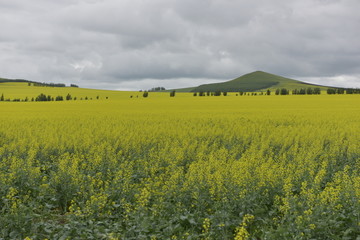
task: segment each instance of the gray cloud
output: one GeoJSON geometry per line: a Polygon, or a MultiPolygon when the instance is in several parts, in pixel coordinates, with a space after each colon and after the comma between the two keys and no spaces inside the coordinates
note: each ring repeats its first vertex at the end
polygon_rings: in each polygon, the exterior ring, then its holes
{"type": "Polygon", "coordinates": [[[291,0],[287,1],[213,0],[155,0],[151,1],[131,0],[76,0],[54,1],[36,0],[29,2],[20,0],[0,1],[0,76],[12,78],[24,78],[42,81],[76,83],[82,86],[115,89],[145,89],[153,86],[183,87],[205,83],[228,80],[252,71],[261,70],[289,77],[325,84],[360,87],[360,42],[359,13],[360,2],[356,0],[291,0]]]}

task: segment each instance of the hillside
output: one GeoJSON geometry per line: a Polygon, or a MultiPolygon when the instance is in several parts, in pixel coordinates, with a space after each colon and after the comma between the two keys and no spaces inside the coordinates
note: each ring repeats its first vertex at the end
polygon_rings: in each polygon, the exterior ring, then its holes
{"type": "Polygon", "coordinates": [[[79,99],[88,97],[89,98],[96,99],[98,95],[100,100],[108,98],[113,100],[116,99],[120,99],[129,98],[130,94],[136,96],[141,94],[138,92],[131,92],[119,91],[103,90],[82,88],[72,87],[62,87],[40,86],[28,85],[28,82],[23,82],[9,81],[1,82],[0,80],[0,97],[3,93],[5,99],[24,99],[27,97],[28,99],[35,98],[42,93],[46,95],[50,95],[53,97],[59,96],[59,95],[64,97],[68,94],[79,99]]]}
{"type": "Polygon", "coordinates": [[[22,79],[14,79],[0,78],[0,83],[13,82],[23,82],[30,83],[28,82],[32,83],[33,81],[26,80],[22,79]]]}
{"type": "Polygon", "coordinates": [[[315,85],[288,78],[283,77],[276,75],[260,71],[256,71],[242,76],[232,80],[220,83],[207,84],[201,85],[197,87],[190,88],[176,89],[180,92],[189,91],[193,92],[220,91],[235,92],[242,91],[246,92],[259,91],[268,89],[285,88],[290,90],[294,89],[298,89],[312,87],[318,87],[324,90],[328,87],[325,86],[315,85]]]}

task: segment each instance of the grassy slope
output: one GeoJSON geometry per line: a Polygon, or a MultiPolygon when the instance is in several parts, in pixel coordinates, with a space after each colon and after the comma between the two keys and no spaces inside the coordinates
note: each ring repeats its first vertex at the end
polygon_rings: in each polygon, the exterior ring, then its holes
{"type": "Polygon", "coordinates": [[[262,91],[268,89],[274,90],[274,89],[278,88],[297,89],[311,87],[319,87],[324,91],[327,87],[309,84],[299,81],[260,71],[255,71],[257,72],[250,73],[229,81],[220,83],[206,84],[198,86],[199,87],[189,88],[177,89],[177,91],[190,91],[194,92],[205,91],[223,91],[234,92],[243,91],[247,92],[256,91],[262,91]]]}
{"type": "Polygon", "coordinates": [[[98,95],[100,99],[104,99],[107,97],[112,99],[116,99],[127,98],[131,95],[136,96],[137,95],[141,96],[141,93],[137,92],[112,91],[106,90],[88,89],[84,88],[62,87],[44,87],[30,86],[26,83],[18,82],[0,82],[0,95],[4,94],[5,99],[9,98],[12,99],[17,98],[24,99],[26,96],[30,99],[37,96],[42,93],[46,95],[50,95],[53,97],[60,95],[65,97],[69,92],[73,97],[77,97],[78,99],[87,97],[95,99],[98,95]]]}
{"type": "MultiPolygon", "coordinates": [[[[175,88],[176,92],[193,92],[193,90],[197,87],[190,87],[186,88],[182,88],[176,89],[175,88]]],[[[170,90],[166,90],[169,92],[173,91],[172,90],[171,88],[170,90]]]]}
{"type": "MultiPolygon", "coordinates": [[[[19,98],[24,100],[27,96],[31,101],[31,98],[35,97],[42,93],[46,95],[51,95],[52,97],[61,96],[65,97],[69,93],[72,97],[76,97],[78,99],[87,97],[95,100],[98,95],[100,100],[105,100],[107,96],[109,100],[119,100],[130,99],[130,97],[142,99],[143,93],[138,91],[114,91],[108,90],[88,89],[84,88],[62,87],[40,87],[30,86],[25,82],[0,82],[0,96],[4,94],[5,99],[11,99],[11,100],[19,98]]],[[[149,92],[149,98],[169,98],[169,92],[149,92]]],[[[183,98],[188,96],[192,96],[192,94],[188,92],[182,93],[177,93],[175,98],[183,98]]]]}

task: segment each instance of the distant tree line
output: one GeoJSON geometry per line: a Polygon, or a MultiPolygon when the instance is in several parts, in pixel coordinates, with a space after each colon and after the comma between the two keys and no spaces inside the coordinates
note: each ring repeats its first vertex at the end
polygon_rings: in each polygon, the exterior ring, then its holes
{"type": "MultiPolygon", "coordinates": [[[[0,78],[0,83],[7,82],[20,82],[27,83],[29,87],[30,86],[48,87],[65,87],[67,86],[63,83],[50,83],[40,82],[32,81],[21,79],[8,79],[0,78]]],[[[79,86],[75,84],[70,84],[70,87],[74,87],[78,88],[79,86]]]]}
{"type": "Polygon", "coordinates": [[[327,89],[327,94],[360,94],[360,89],[358,88],[331,88],[327,89]]]}
{"type": "MultiPolygon", "coordinates": [[[[66,85],[62,83],[48,83],[32,82],[28,82],[28,86],[45,87],[66,87],[66,85]]],[[[74,84],[70,84],[70,87],[74,87],[78,88],[79,86],[74,84]]]]}
{"type": "MultiPolygon", "coordinates": [[[[24,99],[16,98],[12,99],[8,98],[5,98],[5,97],[3,93],[0,97],[0,101],[6,101],[11,102],[9,101],[16,102],[26,102],[33,101],[31,102],[38,101],[64,101],[64,100],[68,101],[72,100],[76,100],[79,98],[75,97],[72,97],[69,93],[64,97],[60,95],[54,97],[50,95],[46,95],[42,93],[37,96],[37,97],[29,99],[30,98],[26,97],[24,99]]],[[[91,100],[94,98],[88,97],[87,96],[83,98],[78,99],[81,100],[91,100]]],[[[96,95],[96,99],[98,99],[101,97],[97,96],[96,95]]],[[[108,97],[105,98],[108,99],[108,97]]]]}
{"type": "Polygon", "coordinates": [[[292,92],[293,95],[317,95],[321,94],[321,89],[319,88],[312,88],[308,87],[310,88],[293,89],[292,92]]]}
{"type": "Polygon", "coordinates": [[[163,87],[154,87],[149,90],[147,91],[150,92],[154,92],[167,90],[163,87]]]}
{"type": "Polygon", "coordinates": [[[29,81],[28,86],[45,87],[66,87],[66,85],[62,83],[46,83],[34,82],[30,82],[29,81]]]}
{"type": "Polygon", "coordinates": [[[222,96],[227,96],[227,92],[223,91],[213,91],[215,92],[208,91],[204,92],[206,91],[201,91],[199,92],[195,92],[194,91],[193,96],[219,96],[224,95],[222,96]]]}

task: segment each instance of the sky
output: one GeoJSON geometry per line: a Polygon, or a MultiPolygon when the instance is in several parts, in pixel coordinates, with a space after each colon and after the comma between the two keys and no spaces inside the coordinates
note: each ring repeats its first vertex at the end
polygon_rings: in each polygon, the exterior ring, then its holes
{"type": "Polygon", "coordinates": [[[23,79],[45,82],[76,84],[81,87],[126,90],[144,90],[159,86],[169,89],[193,86],[208,83],[227,81],[248,73],[259,70],[312,83],[345,87],[360,87],[360,0],[192,0],[31,0],[0,0],[0,77],[23,79]]]}

